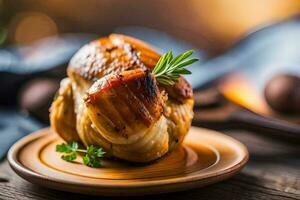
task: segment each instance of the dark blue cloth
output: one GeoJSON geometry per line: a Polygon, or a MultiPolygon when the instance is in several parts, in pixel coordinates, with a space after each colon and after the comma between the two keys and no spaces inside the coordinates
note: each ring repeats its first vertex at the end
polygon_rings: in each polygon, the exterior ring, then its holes
{"type": "Polygon", "coordinates": [[[45,125],[37,121],[26,115],[21,113],[14,109],[6,108],[0,108],[0,160],[4,158],[9,148],[19,139],[25,136],[30,133],[35,131],[45,126],[45,125]]]}

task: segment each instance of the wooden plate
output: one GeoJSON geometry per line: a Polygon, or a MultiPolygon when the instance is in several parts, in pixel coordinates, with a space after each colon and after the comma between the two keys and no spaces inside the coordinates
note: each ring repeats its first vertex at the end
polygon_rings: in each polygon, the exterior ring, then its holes
{"type": "Polygon", "coordinates": [[[136,164],[113,160],[107,160],[103,161],[104,167],[98,169],[87,167],[82,164],[80,158],[73,163],[67,162],[62,160],[59,153],[55,152],[55,145],[63,141],[55,134],[53,134],[49,128],[38,131],[25,137],[12,146],[8,154],[8,161],[15,172],[22,177],[32,183],[59,190],[85,194],[118,196],[139,195],[162,193],[185,190],[193,188],[200,187],[220,181],[230,177],[239,171],[244,166],[248,159],[248,152],[244,145],[232,138],[223,134],[207,129],[192,127],[182,146],[172,152],[161,159],[149,164],[136,164]]]}

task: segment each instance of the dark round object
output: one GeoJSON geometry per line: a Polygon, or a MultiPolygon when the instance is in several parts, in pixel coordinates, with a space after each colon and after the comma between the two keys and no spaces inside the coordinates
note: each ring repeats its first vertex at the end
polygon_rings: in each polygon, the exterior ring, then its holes
{"type": "Polygon", "coordinates": [[[40,78],[36,78],[26,83],[21,89],[19,97],[19,104],[22,110],[44,122],[48,123],[49,121],[49,107],[50,107],[53,100],[53,98],[57,90],[58,90],[60,81],[58,79],[40,78]]]}
{"type": "Polygon", "coordinates": [[[271,107],[275,110],[279,112],[288,113],[300,113],[300,78],[296,76],[287,74],[281,74],[274,76],[267,84],[265,88],[265,96],[266,100],[271,107]]]}

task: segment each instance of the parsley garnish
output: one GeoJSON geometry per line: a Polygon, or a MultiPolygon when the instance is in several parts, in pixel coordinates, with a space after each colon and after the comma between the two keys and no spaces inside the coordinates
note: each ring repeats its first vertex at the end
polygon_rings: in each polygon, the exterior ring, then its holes
{"type": "Polygon", "coordinates": [[[59,145],[56,145],[56,151],[64,154],[61,157],[62,159],[71,162],[69,161],[73,161],[77,158],[77,154],[79,153],[83,153],[84,154],[83,159],[83,163],[89,167],[98,168],[102,166],[101,163],[101,158],[103,158],[105,153],[102,148],[97,147],[92,145],[87,147],[86,149],[80,149],[78,143],[74,141],[67,143],[63,143],[59,145]]]}

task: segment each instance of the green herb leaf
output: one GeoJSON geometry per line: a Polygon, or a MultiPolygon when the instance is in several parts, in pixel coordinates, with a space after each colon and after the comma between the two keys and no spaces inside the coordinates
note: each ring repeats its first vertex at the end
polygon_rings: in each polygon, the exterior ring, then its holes
{"type": "Polygon", "coordinates": [[[69,145],[62,143],[64,144],[56,145],[56,152],[65,152],[69,149],[68,148],[67,146],[69,145]]]}
{"type": "Polygon", "coordinates": [[[56,151],[64,154],[60,157],[64,160],[69,161],[73,161],[77,158],[77,154],[79,153],[83,153],[84,154],[83,159],[83,163],[88,166],[96,168],[101,167],[101,158],[103,158],[105,153],[102,148],[98,148],[98,147],[92,145],[88,147],[86,148],[88,149],[79,149],[79,145],[78,143],[73,141],[67,144],[66,143],[60,144],[56,146],[56,151]]]}
{"type": "Polygon", "coordinates": [[[103,158],[105,153],[102,148],[98,148],[92,145],[87,148],[87,154],[84,156],[83,161],[84,159],[84,164],[91,167],[97,168],[101,166],[101,158],[103,158]]]}
{"type": "Polygon", "coordinates": [[[83,157],[83,161],[85,165],[89,165],[90,162],[90,158],[87,154],[83,157]]]}
{"type": "Polygon", "coordinates": [[[99,159],[93,158],[86,154],[83,158],[84,164],[90,167],[97,168],[101,167],[101,161],[99,159]]]}
{"type": "Polygon", "coordinates": [[[178,55],[173,59],[173,54],[171,51],[167,53],[160,57],[159,61],[157,63],[152,72],[156,78],[156,80],[160,83],[164,85],[173,85],[180,76],[180,75],[185,74],[191,74],[191,72],[185,68],[189,65],[190,65],[199,60],[198,58],[186,59],[194,53],[194,51],[190,50],[178,55]]]}
{"type": "Polygon", "coordinates": [[[72,153],[65,154],[61,156],[62,159],[68,161],[72,161],[76,159],[77,157],[77,156],[76,152],[72,152],[72,153]]]}
{"type": "Polygon", "coordinates": [[[74,142],[71,142],[67,144],[64,143],[56,146],[56,150],[57,152],[66,153],[76,152],[78,148],[78,143],[73,141],[74,142]]]}

